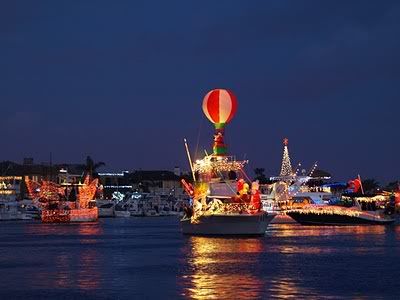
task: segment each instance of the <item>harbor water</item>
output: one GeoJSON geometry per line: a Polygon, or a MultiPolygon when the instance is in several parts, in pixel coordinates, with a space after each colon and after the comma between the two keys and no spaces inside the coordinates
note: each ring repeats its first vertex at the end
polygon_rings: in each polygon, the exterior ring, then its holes
{"type": "Polygon", "coordinates": [[[272,224],[263,238],[214,238],[181,236],[179,229],[179,221],[174,217],[132,218],[101,219],[96,223],[74,224],[43,224],[33,221],[0,223],[0,299],[227,299],[256,298],[317,299],[323,298],[330,299],[346,298],[369,299],[400,299],[399,281],[400,275],[400,226],[387,226],[309,227],[296,224],[272,224]]]}

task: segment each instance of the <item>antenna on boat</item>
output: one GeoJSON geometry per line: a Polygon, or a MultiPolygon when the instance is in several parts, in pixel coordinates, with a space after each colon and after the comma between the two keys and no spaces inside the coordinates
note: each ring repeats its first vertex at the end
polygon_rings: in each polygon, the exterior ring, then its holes
{"type": "Polygon", "coordinates": [[[192,175],[194,182],[196,181],[195,176],[195,175],[192,162],[188,146],[186,138],[184,138],[184,142],[186,151],[188,158],[188,159],[190,166],[192,175]]]}
{"type": "Polygon", "coordinates": [[[358,173],[358,178],[359,180],[362,193],[364,196],[364,191],[361,179],[360,175],[358,173]]]}

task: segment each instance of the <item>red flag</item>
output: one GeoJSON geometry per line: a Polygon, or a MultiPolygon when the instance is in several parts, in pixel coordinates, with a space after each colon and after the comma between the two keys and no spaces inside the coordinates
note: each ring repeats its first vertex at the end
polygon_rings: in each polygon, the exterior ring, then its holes
{"type": "Polygon", "coordinates": [[[354,194],[355,193],[359,192],[359,191],[361,187],[361,180],[359,178],[355,178],[357,179],[351,180],[348,182],[349,188],[353,189],[354,194]]]}

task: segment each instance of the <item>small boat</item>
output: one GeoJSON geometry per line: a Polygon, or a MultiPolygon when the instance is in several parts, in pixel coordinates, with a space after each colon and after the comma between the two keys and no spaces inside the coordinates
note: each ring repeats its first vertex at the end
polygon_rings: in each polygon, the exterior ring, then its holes
{"type": "Polygon", "coordinates": [[[96,200],[96,205],[98,209],[99,213],[99,218],[108,217],[114,217],[115,215],[115,204],[113,201],[109,200],[96,200]]]}
{"type": "Polygon", "coordinates": [[[157,217],[161,215],[157,212],[157,210],[155,209],[149,209],[144,211],[144,216],[149,217],[157,217]]]}
{"type": "Polygon", "coordinates": [[[40,220],[41,218],[41,212],[36,206],[32,205],[29,205],[24,207],[24,212],[26,216],[32,219],[40,220]]]}
{"type": "Polygon", "coordinates": [[[97,179],[91,180],[88,175],[83,182],[85,183],[66,183],[63,185],[50,181],[35,182],[28,179],[26,181],[30,197],[42,207],[41,220],[44,223],[58,223],[81,222],[93,222],[98,220],[98,209],[96,206],[96,201],[92,200],[96,192],[98,183],[97,179]]]}
{"type": "Polygon", "coordinates": [[[18,206],[18,202],[16,201],[12,201],[14,202],[0,202],[0,221],[22,220],[31,220],[32,218],[23,211],[20,210],[18,206]]]}
{"type": "Polygon", "coordinates": [[[125,205],[116,204],[115,207],[114,211],[115,217],[130,217],[131,215],[130,211],[129,211],[127,206],[125,205]]]}
{"type": "Polygon", "coordinates": [[[22,177],[18,176],[0,176],[0,221],[17,220],[28,220],[32,219],[25,211],[21,205],[22,201],[17,201],[17,194],[19,194],[20,186],[20,182],[22,181],[22,177]]]}
{"type": "Polygon", "coordinates": [[[386,225],[395,222],[394,214],[394,210],[387,206],[388,198],[383,195],[371,195],[369,196],[357,194],[349,194],[347,195],[343,195],[340,201],[331,205],[309,205],[299,209],[293,209],[285,212],[291,217],[299,223],[303,225],[386,225]]]}

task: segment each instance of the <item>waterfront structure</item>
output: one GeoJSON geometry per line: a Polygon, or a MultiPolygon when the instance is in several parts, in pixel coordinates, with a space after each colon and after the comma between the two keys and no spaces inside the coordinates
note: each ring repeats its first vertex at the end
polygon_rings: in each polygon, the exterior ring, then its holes
{"type": "Polygon", "coordinates": [[[129,178],[132,185],[132,189],[139,192],[145,192],[153,194],[166,195],[173,196],[179,198],[185,193],[183,189],[180,181],[182,177],[175,174],[174,172],[166,170],[139,170],[133,172],[129,174],[129,178]]]}

